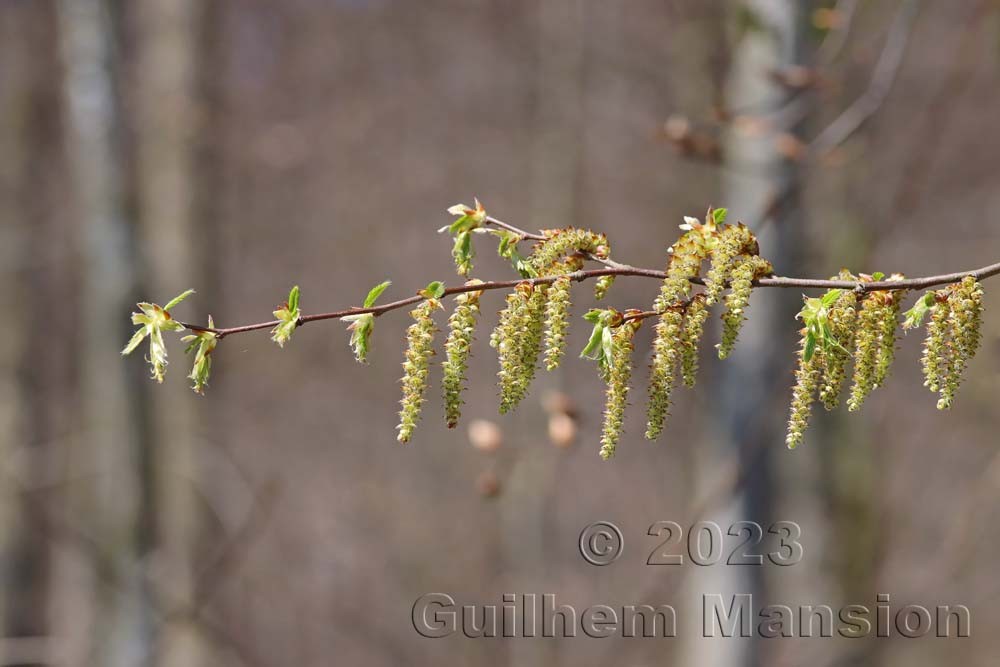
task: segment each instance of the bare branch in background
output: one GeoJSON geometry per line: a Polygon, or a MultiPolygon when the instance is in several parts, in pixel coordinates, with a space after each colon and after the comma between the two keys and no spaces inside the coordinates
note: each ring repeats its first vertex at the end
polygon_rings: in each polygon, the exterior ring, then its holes
{"type": "Polygon", "coordinates": [[[863,94],[809,144],[810,155],[822,156],[845,141],[879,110],[887,97],[897,76],[919,7],[919,0],[904,0],[892,23],[883,49],[875,68],[870,84],[863,94]]]}

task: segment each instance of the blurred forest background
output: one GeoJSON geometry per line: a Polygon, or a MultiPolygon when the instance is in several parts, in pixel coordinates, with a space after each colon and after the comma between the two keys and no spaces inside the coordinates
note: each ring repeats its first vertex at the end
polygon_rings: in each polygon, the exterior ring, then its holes
{"type": "MultiPolygon", "coordinates": [[[[842,268],[923,275],[983,267],[1000,256],[998,2],[642,0],[632,2],[400,0],[0,0],[0,492],[0,659],[3,665],[385,665],[441,663],[507,665],[992,665],[1000,648],[995,509],[999,504],[1000,284],[987,283],[986,341],[953,410],[940,414],[918,371],[920,335],[904,338],[891,381],[857,414],[821,414],[802,449],[783,448],[800,291],[759,289],[735,357],[721,364],[706,344],[699,387],[678,393],[666,435],[654,445],[642,440],[646,360],[639,355],[626,436],[610,464],[596,456],[603,388],[591,363],[571,359],[556,374],[541,373],[529,399],[512,417],[496,417],[495,360],[486,342],[503,296],[489,293],[471,367],[465,418],[497,420],[504,440],[493,453],[471,447],[465,426],[444,428],[436,383],[413,443],[403,448],[393,439],[405,313],[379,318],[370,366],[355,364],[341,323],[310,324],[281,351],[260,331],[221,343],[207,396],[190,392],[180,343],[170,339],[172,368],[163,387],[152,383],[139,356],[121,359],[133,304],[141,298],[162,302],[190,286],[199,292],[175,311],[184,320],[232,325],[267,319],[293,283],[301,285],[305,313],[356,305],[371,285],[391,278],[390,299],[409,295],[434,278],[456,283],[443,226],[446,206],[478,196],[492,214],[528,230],[572,224],[608,232],[617,258],[639,266],[662,267],[682,217],[721,205],[756,229],[779,274],[827,277],[842,268]],[[893,604],[966,604],[972,611],[972,638],[698,641],[701,592],[757,592],[761,603],[875,606],[875,593],[891,593],[893,604]],[[418,637],[409,620],[414,599],[443,591],[465,604],[499,604],[503,592],[553,593],[574,606],[674,603],[681,618],[678,639],[431,640],[418,637]],[[658,519],[689,525],[700,519],[799,522],[805,559],[788,568],[650,567],[644,561],[658,541],[645,532],[658,519]],[[608,519],[624,529],[626,552],[612,567],[594,568],[576,552],[581,528],[608,519]],[[578,413],[576,442],[553,446],[543,397],[561,391],[578,413]]],[[[620,307],[648,306],[657,292],[653,280],[620,279],[607,300],[620,307]]],[[[570,345],[584,346],[590,289],[579,288],[570,345]]],[[[507,279],[511,269],[482,244],[477,276],[507,279]]],[[[636,349],[648,352],[651,331],[642,331],[636,349]]]]}

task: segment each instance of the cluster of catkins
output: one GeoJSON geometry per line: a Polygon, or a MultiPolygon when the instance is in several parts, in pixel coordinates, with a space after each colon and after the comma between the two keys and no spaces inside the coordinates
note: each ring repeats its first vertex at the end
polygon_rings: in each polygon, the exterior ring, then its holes
{"type": "MultiPolygon", "coordinates": [[[[646,436],[653,440],[661,432],[670,407],[670,395],[678,379],[693,387],[698,368],[698,348],[712,305],[724,301],[722,341],[717,348],[723,359],[731,352],[743,320],[755,279],[772,273],[771,263],[760,257],[757,241],[745,224],[724,224],[725,210],[709,210],[704,222],[687,217],[680,239],[670,248],[666,275],[652,312],[593,310],[585,317],[594,324],[594,331],[583,355],[596,360],[607,387],[600,453],[604,459],[612,457],[621,435],[632,369],[633,336],[645,318],[656,317],[646,436]],[[692,280],[702,277],[703,265],[707,265],[703,292],[692,294],[692,280]]],[[[557,369],[565,353],[573,279],[585,260],[609,260],[610,248],[606,236],[582,229],[543,230],[544,238],[536,243],[530,256],[516,265],[527,277],[509,293],[490,340],[499,360],[498,383],[501,414],[512,410],[526,397],[541,358],[547,370],[557,369]]],[[[445,415],[449,427],[456,426],[461,414],[461,395],[482,291],[460,293],[449,321],[443,372],[445,415]]],[[[404,394],[399,440],[406,442],[418,417],[424,394],[434,328],[430,315],[435,306],[425,305],[413,311],[417,322],[408,329],[408,345],[403,382],[404,394]]],[[[611,287],[613,276],[601,276],[594,290],[598,299],[611,287]]]]}
{"type": "MultiPolygon", "coordinates": [[[[726,209],[709,209],[704,221],[686,217],[681,237],[671,246],[663,280],[651,311],[594,309],[583,317],[595,327],[581,356],[595,360],[607,386],[600,454],[605,459],[613,456],[621,436],[632,371],[633,338],[645,319],[655,318],[645,436],[652,440],[660,436],[670,411],[672,393],[679,380],[691,388],[697,379],[700,341],[712,306],[722,301],[722,336],[716,350],[723,360],[733,351],[756,281],[773,273],[772,263],[760,256],[757,238],[743,223],[725,224],[726,209]],[[695,293],[696,282],[705,288],[695,293]]],[[[611,247],[605,235],[578,228],[543,230],[528,257],[522,257],[515,247],[529,235],[490,218],[478,200],[474,208],[456,204],[448,211],[458,217],[445,229],[456,237],[452,252],[459,275],[467,276],[473,269],[472,234],[491,233],[500,238],[499,252],[523,278],[508,295],[489,343],[497,350],[500,413],[512,411],[526,396],[542,358],[547,371],[557,369],[565,355],[573,281],[596,277],[595,298],[605,297],[620,266],[610,260],[611,247]],[[582,273],[585,260],[607,263],[613,268],[582,273]]],[[[905,289],[902,275],[855,275],[846,270],[833,277],[854,289],[832,289],[820,298],[807,298],[799,317],[803,325],[786,439],[789,449],[801,444],[816,399],[830,411],[839,405],[849,366],[852,385],[846,402],[849,410],[858,411],[872,391],[885,383],[894,359],[905,289]]],[[[407,331],[397,440],[408,443],[419,420],[428,383],[437,329],[434,316],[446,294],[456,297],[448,325],[442,383],[446,423],[454,428],[461,417],[462,396],[483,290],[500,286],[472,279],[462,287],[447,289],[435,280],[415,298],[389,307],[417,302],[407,331]]],[[[980,346],[984,289],[972,275],[924,295],[902,317],[903,330],[928,324],[921,364],[926,386],[938,395],[937,408],[950,409],[968,364],[980,346]]],[[[152,378],[162,382],[168,361],[162,333],[191,328],[194,333],[183,338],[195,360],[189,377],[200,394],[208,384],[213,350],[228,330],[192,327],[176,321],[169,311],[194,292],[189,289],[162,306],[143,302],[131,318],[138,327],[121,353],[129,354],[148,338],[152,378]]],[[[340,317],[349,323],[350,343],[359,362],[366,362],[376,316],[384,310],[373,305],[390,283],[386,281],[370,289],[361,308],[340,317]]],[[[303,321],[297,285],[274,313],[272,340],[283,347],[303,321]]]]}
{"type": "MultiPolygon", "coordinates": [[[[848,361],[853,361],[852,386],[847,403],[849,411],[858,411],[870,393],[884,384],[895,356],[901,308],[905,293],[903,289],[863,290],[863,283],[884,279],[881,274],[855,276],[845,270],[833,279],[855,282],[862,286],[862,291],[832,290],[822,299],[808,299],[799,317],[803,319],[802,342],[795,378],[786,443],[790,449],[802,443],[814,400],[818,397],[828,410],[837,407],[848,361]]],[[[949,409],[968,363],[980,346],[983,303],[983,287],[971,276],[943,289],[925,294],[906,315],[902,323],[904,329],[918,328],[929,313],[922,363],[926,386],[939,395],[938,409],[949,409]]],[[[901,275],[894,274],[887,282],[903,279],[901,275]]]]}
{"type": "Polygon", "coordinates": [[[684,233],[669,250],[670,255],[664,280],[654,306],[658,319],[656,324],[650,380],[646,435],[648,439],[656,439],[662,431],[669,413],[671,394],[676,383],[679,367],[681,380],[689,387],[694,385],[698,366],[698,347],[709,312],[708,308],[722,299],[724,304],[722,341],[717,345],[719,358],[724,359],[732,352],[745,316],[754,281],[773,272],[772,264],[760,256],[758,243],[750,229],[741,223],[725,224],[725,209],[710,209],[703,224],[694,218],[685,218],[684,233]],[[710,266],[704,278],[705,291],[692,297],[692,280],[699,278],[706,260],[710,266]]]}
{"type": "MultiPolygon", "coordinates": [[[[718,356],[724,359],[733,351],[756,280],[774,273],[771,263],[760,256],[757,238],[743,223],[725,224],[725,209],[709,209],[704,221],[686,217],[682,235],[670,249],[664,279],[651,311],[592,310],[584,317],[595,326],[582,356],[594,359],[607,386],[600,454],[605,459],[613,456],[621,436],[632,370],[633,337],[645,318],[655,318],[645,437],[653,440],[661,434],[670,411],[671,395],[679,381],[690,387],[696,382],[700,342],[712,306],[721,302],[724,307],[718,356]],[[693,284],[701,282],[705,288],[695,293],[693,284]]],[[[807,298],[800,314],[803,326],[786,440],[790,449],[800,445],[816,399],[829,411],[840,405],[843,384],[850,377],[852,385],[846,401],[849,411],[859,410],[871,392],[885,383],[895,356],[904,290],[890,285],[904,276],[855,275],[846,270],[831,279],[853,284],[856,289],[833,289],[821,298],[807,298]]],[[[580,228],[545,230],[526,259],[511,248],[524,237],[501,236],[500,256],[509,257],[524,278],[508,295],[489,343],[497,350],[500,413],[510,412],[526,397],[540,361],[548,371],[559,367],[565,352],[571,302],[571,288],[586,260],[609,261],[610,247],[606,236],[580,228]]],[[[939,395],[938,408],[950,407],[966,366],[981,344],[982,286],[971,277],[923,296],[905,316],[904,328],[918,327],[929,314],[922,366],[927,386],[939,395]]],[[[407,442],[421,413],[436,328],[431,314],[442,305],[443,285],[439,284],[411,314],[415,322],[408,328],[398,440],[407,442]]],[[[461,416],[462,394],[474,330],[480,313],[481,281],[469,281],[455,300],[455,308],[449,319],[442,382],[447,425],[454,428],[461,416]]],[[[462,209],[468,234],[486,213],[477,209],[462,209]]],[[[613,275],[601,276],[594,293],[601,299],[611,286],[613,275]]],[[[455,258],[460,274],[468,273],[471,250],[455,258]]]]}
{"type": "Polygon", "coordinates": [[[950,408],[968,363],[980,348],[983,305],[983,288],[973,277],[967,277],[960,282],[925,296],[930,303],[921,304],[929,309],[931,318],[927,325],[927,335],[921,362],[926,386],[939,395],[937,406],[940,410],[950,408]]]}
{"type": "MultiPolygon", "coordinates": [[[[490,343],[497,351],[499,363],[498,380],[501,414],[513,410],[527,394],[543,351],[545,366],[550,371],[558,367],[565,353],[571,303],[572,274],[582,268],[584,259],[608,259],[610,247],[604,235],[581,229],[567,228],[558,230],[544,230],[545,239],[538,242],[531,256],[523,267],[533,277],[518,284],[506,298],[506,305],[499,315],[499,322],[490,337],[490,343]]],[[[441,305],[437,298],[428,298],[411,313],[415,321],[407,330],[407,350],[404,362],[403,393],[398,439],[407,443],[420,415],[425,393],[436,328],[430,314],[441,305]]],[[[461,415],[461,394],[464,388],[473,335],[480,311],[481,289],[459,293],[455,300],[455,309],[449,318],[442,381],[446,421],[449,427],[456,427],[461,415]]],[[[613,276],[603,276],[594,287],[597,298],[602,298],[611,286],[613,276]]],[[[460,274],[468,268],[465,261],[458,267],[460,274]]],[[[474,280],[465,284],[472,287],[482,282],[474,280]]]]}

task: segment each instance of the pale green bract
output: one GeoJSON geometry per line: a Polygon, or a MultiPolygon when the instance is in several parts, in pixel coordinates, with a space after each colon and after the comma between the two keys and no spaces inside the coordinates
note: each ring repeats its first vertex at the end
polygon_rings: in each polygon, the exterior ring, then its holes
{"type": "MultiPolygon", "coordinates": [[[[212,331],[202,330],[181,338],[182,342],[188,342],[185,353],[194,352],[195,355],[192,370],[188,377],[193,381],[192,389],[197,393],[204,394],[204,389],[207,385],[211,369],[211,353],[218,344],[218,335],[212,331]]],[[[210,315],[208,321],[208,328],[214,329],[214,321],[210,315]]]]}
{"type": "Polygon", "coordinates": [[[139,311],[132,314],[132,323],[141,326],[135,332],[121,353],[126,356],[132,352],[148,337],[150,341],[149,355],[147,359],[151,366],[152,378],[158,382],[162,382],[165,374],[167,363],[167,352],[162,333],[166,331],[170,332],[184,330],[184,325],[172,319],[169,310],[180,303],[190,295],[194,293],[193,289],[189,289],[168,302],[164,307],[153,303],[141,302],[137,304],[139,311]]]}
{"type": "MultiPolygon", "coordinates": [[[[370,347],[371,338],[374,328],[375,315],[371,312],[361,314],[344,316],[343,320],[350,323],[347,330],[351,331],[350,345],[357,361],[361,363],[366,363],[370,347]]],[[[363,309],[372,308],[381,294],[391,285],[391,281],[385,281],[371,288],[363,302],[363,309]]]]}

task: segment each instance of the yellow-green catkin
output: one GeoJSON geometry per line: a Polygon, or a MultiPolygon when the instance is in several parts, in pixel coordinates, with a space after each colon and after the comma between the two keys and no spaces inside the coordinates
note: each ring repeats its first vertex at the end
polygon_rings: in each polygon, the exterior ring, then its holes
{"type": "MultiPolygon", "coordinates": [[[[854,348],[854,367],[853,384],[848,403],[849,410],[855,411],[859,410],[870,393],[884,384],[895,357],[899,317],[903,296],[902,290],[879,290],[867,294],[863,299],[856,320],[854,348]]],[[[902,279],[897,273],[892,279],[902,279]]]]}
{"type": "Polygon", "coordinates": [[[587,230],[571,228],[550,231],[546,240],[538,243],[533,252],[530,259],[531,265],[541,275],[547,275],[548,270],[555,264],[564,257],[578,252],[590,254],[598,258],[607,258],[610,254],[610,247],[606,236],[587,230]]]}
{"type": "Polygon", "coordinates": [[[647,422],[646,439],[655,440],[662,431],[665,422],[669,414],[671,393],[676,382],[676,369],[681,353],[679,345],[683,323],[683,314],[679,308],[669,308],[660,315],[656,325],[653,346],[653,359],[651,367],[647,413],[647,422]]]}
{"type": "Polygon", "coordinates": [[[947,409],[951,407],[969,362],[981,346],[981,334],[983,303],[983,287],[971,276],[960,282],[936,293],[936,302],[932,309],[922,363],[925,376],[925,384],[939,393],[938,409],[947,409]]]}
{"type": "Polygon", "coordinates": [[[942,386],[942,380],[948,372],[951,367],[952,344],[950,340],[950,322],[951,310],[947,290],[935,291],[935,305],[931,307],[921,364],[925,380],[923,384],[933,392],[940,393],[942,386]]]}
{"type": "Polygon", "coordinates": [[[545,364],[547,370],[552,371],[558,367],[564,355],[566,347],[566,336],[569,325],[569,320],[571,301],[571,279],[563,275],[549,286],[545,315],[545,364]]]}
{"type": "Polygon", "coordinates": [[[709,313],[704,294],[698,294],[693,297],[685,310],[683,326],[681,333],[681,373],[683,381],[686,386],[691,387],[695,386],[698,367],[698,351],[699,345],[709,313]]]}
{"type": "Polygon", "coordinates": [[[498,324],[491,335],[490,345],[497,350],[499,364],[498,381],[500,396],[500,412],[506,412],[515,402],[515,387],[518,383],[522,373],[520,347],[521,337],[526,329],[528,320],[528,303],[531,291],[531,284],[521,283],[506,298],[506,307],[500,312],[498,324]]]}
{"type": "Polygon", "coordinates": [[[666,269],[667,276],[661,286],[659,294],[654,304],[654,309],[659,313],[686,300],[691,291],[690,279],[700,276],[702,263],[709,253],[701,227],[699,226],[684,233],[670,249],[670,257],[666,269]]]}
{"type": "Polygon", "coordinates": [[[508,413],[526,396],[534,375],[541,348],[544,323],[547,286],[543,285],[533,286],[529,283],[520,283],[507,298],[507,307],[500,313],[500,322],[491,337],[491,345],[497,349],[500,368],[498,375],[500,394],[500,413],[508,413]]]}
{"type": "Polygon", "coordinates": [[[455,308],[448,320],[449,334],[445,344],[445,359],[442,365],[442,383],[446,421],[449,428],[454,428],[460,419],[462,402],[461,395],[465,385],[468,362],[476,324],[480,311],[479,301],[482,291],[474,291],[461,294],[455,298],[455,308]]]}
{"type": "Polygon", "coordinates": [[[823,348],[823,358],[822,377],[819,389],[819,397],[828,411],[839,406],[841,389],[846,373],[847,365],[851,358],[851,351],[854,347],[855,327],[857,319],[857,295],[852,291],[845,291],[830,309],[829,316],[830,329],[839,347],[832,345],[823,348]]]}
{"type": "Polygon", "coordinates": [[[949,397],[949,406],[968,366],[969,362],[977,353],[982,341],[983,287],[970,275],[954,286],[951,298],[952,304],[951,320],[955,352],[952,368],[953,382],[954,386],[949,397]]]}
{"type": "Polygon", "coordinates": [[[895,357],[899,325],[899,318],[902,302],[904,298],[904,290],[880,292],[882,303],[878,311],[879,330],[878,337],[878,352],[876,356],[874,382],[876,388],[883,386],[888,375],[895,357]]]}
{"type": "Polygon", "coordinates": [[[628,320],[618,327],[613,334],[611,358],[606,378],[607,382],[605,411],[603,421],[600,455],[606,461],[614,455],[623,429],[624,412],[626,407],[632,368],[633,337],[642,320],[628,320]]]}
{"type": "Polygon", "coordinates": [[[397,440],[402,443],[408,442],[419,419],[428,382],[430,359],[434,355],[433,340],[437,329],[431,313],[442,306],[438,299],[427,299],[409,313],[415,322],[407,328],[406,337],[408,344],[403,363],[404,374],[401,380],[404,397],[400,401],[402,408],[399,413],[400,421],[398,428],[397,440]]]}
{"type": "Polygon", "coordinates": [[[955,286],[954,303],[952,307],[952,316],[959,355],[963,358],[963,362],[967,363],[979,350],[982,340],[982,333],[983,303],[984,291],[982,285],[973,277],[969,276],[955,286]]]}
{"type": "Polygon", "coordinates": [[[802,349],[799,356],[799,365],[795,372],[796,381],[793,390],[786,440],[786,444],[789,449],[794,449],[802,443],[810,419],[812,406],[820,383],[823,358],[823,353],[818,350],[813,354],[811,358],[807,359],[805,336],[806,330],[803,330],[803,336],[802,349]]]}
{"type": "Polygon", "coordinates": [[[615,277],[614,275],[605,275],[607,276],[602,276],[596,281],[594,290],[595,300],[602,300],[614,283],[615,277]]]}
{"type": "Polygon", "coordinates": [[[531,383],[534,378],[539,359],[542,349],[549,285],[536,285],[529,298],[528,309],[528,321],[522,349],[522,362],[526,370],[525,381],[518,401],[527,395],[531,383]]]}
{"type": "MultiPolygon", "coordinates": [[[[723,326],[722,339],[718,346],[719,359],[726,359],[733,350],[743,323],[746,318],[744,314],[749,302],[754,281],[757,277],[771,273],[773,268],[770,262],[756,255],[744,255],[735,260],[734,267],[729,275],[730,291],[725,298],[726,311],[722,315],[723,326]]],[[[711,303],[707,288],[706,295],[707,302],[711,303]]]]}
{"type": "Polygon", "coordinates": [[[878,292],[867,294],[862,301],[860,310],[857,315],[857,324],[855,336],[853,384],[847,407],[851,411],[858,411],[876,385],[876,367],[880,356],[879,347],[884,324],[884,316],[882,298],[878,292]]]}
{"type": "Polygon", "coordinates": [[[734,225],[726,225],[716,234],[714,247],[711,252],[711,265],[705,279],[705,292],[708,306],[714,305],[722,295],[726,282],[734,278],[733,274],[741,265],[738,259],[744,256],[757,254],[757,242],[751,231],[742,222],[734,225]]]}

